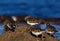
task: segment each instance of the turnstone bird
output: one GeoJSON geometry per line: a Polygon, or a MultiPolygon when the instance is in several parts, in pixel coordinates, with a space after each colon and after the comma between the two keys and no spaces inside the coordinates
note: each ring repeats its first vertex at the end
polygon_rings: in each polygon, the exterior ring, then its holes
{"type": "Polygon", "coordinates": [[[31,16],[27,16],[26,18],[25,16],[25,20],[28,22],[26,23],[32,26],[38,24],[39,24],[38,21],[38,19],[30,17],[31,16]]]}
{"type": "Polygon", "coordinates": [[[44,31],[40,28],[36,28],[32,27],[30,30],[31,35],[35,36],[37,40],[38,41],[39,41],[38,38],[41,37],[42,39],[43,36],[46,37],[42,34],[46,31],[44,31]]]}
{"type": "Polygon", "coordinates": [[[56,28],[53,26],[49,24],[47,24],[47,26],[46,30],[47,28],[46,32],[53,37],[54,37],[55,32],[57,32],[56,28]]]}
{"type": "Polygon", "coordinates": [[[15,31],[16,25],[12,24],[13,23],[9,23],[5,25],[5,31],[9,31],[9,30],[13,32],[15,31]]]}

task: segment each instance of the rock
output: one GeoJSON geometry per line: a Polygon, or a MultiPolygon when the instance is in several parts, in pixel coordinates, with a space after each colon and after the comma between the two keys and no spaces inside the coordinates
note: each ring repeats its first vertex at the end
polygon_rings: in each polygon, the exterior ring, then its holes
{"type": "MultiPolygon", "coordinates": [[[[38,41],[34,38],[36,37],[34,37],[29,33],[30,32],[26,30],[31,26],[28,26],[23,24],[19,26],[18,26],[15,31],[16,32],[12,32],[10,31],[6,32],[0,36],[0,41],[38,41]]],[[[54,38],[49,36],[49,35],[46,34],[46,38],[45,41],[58,41],[58,40],[54,38]]],[[[41,38],[39,38],[40,40],[41,41],[41,38]]]]}

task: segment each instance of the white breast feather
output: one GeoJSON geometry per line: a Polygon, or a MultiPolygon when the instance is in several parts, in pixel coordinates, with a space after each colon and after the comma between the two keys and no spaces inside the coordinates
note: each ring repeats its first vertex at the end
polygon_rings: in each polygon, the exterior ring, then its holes
{"type": "Polygon", "coordinates": [[[48,33],[53,34],[54,32],[53,30],[52,32],[47,30],[45,31],[48,33]]]}
{"type": "Polygon", "coordinates": [[[40,32],[36,32],[32,31],[32,34],[37,35],[39,35],[43,33],[42,31],[40,32]]]}
{"type": "Polygon", "coordinates": [[[28,21],[26,22],[30,25],[35,25],[39,23],[31,23],[28,21]]]}

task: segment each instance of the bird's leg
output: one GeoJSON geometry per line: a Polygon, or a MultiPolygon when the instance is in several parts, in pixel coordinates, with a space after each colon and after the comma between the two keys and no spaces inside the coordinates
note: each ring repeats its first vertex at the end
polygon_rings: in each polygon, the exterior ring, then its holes
{"type": "Polygon", "coordinates": [[[54,35],[52,34],[49,35],[52,37],[54,37],[54,35]]]}
{"type": "Polygon", "coordinates": [[[45,41],[45,37],[46,39],[45,34],[43,31],[42,35],[41,39],[42,37],[42,41],[45,41]]]}
{"type": "Polygon", "coordinates": [[[38,36],[37,34],[36,39],[38,41],[39,41],[38,36]]]}

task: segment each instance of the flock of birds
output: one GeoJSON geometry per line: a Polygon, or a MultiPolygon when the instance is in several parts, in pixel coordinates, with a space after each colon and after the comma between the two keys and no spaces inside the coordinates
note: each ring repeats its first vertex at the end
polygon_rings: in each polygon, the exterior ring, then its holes
{"type": "MultiPolygon", "coordinates": [[[[55,27],[49,24],[49,22],[46,22],[44,19],[39,19],[34,17],[31,17],[31,16],[24,16],[24,17],[19,17],[19,16],[11,16],[10,18],[9,16],[0,16],[0,23],[4,23],[5,26],[5,31],[9,31],[9,30],[13,32],[15,31],[15,28],[16,28],[16,23],[22,22],[22,21],[26,23],[32,27],[29,29],[29,31],[31,35],[35,36],[37,40],[38,41],[38,38],[41,37],[41,38],[45,38],[45,35],[44,34],[47,33],[49,35],[53,37],[54,37],[55,32],[58,32],[55,27]],[[46,24],[47,27],[46,28],[45,30],[41,28],[36,28],[34,26],[39,24],[46,24]],[[20,18],[22,18],[20,19],[20,18]],[[45,30],[47,30],[45,31],[45,30]]],[[[43,39],[42,40],[43,40],[43,39]]]]}

